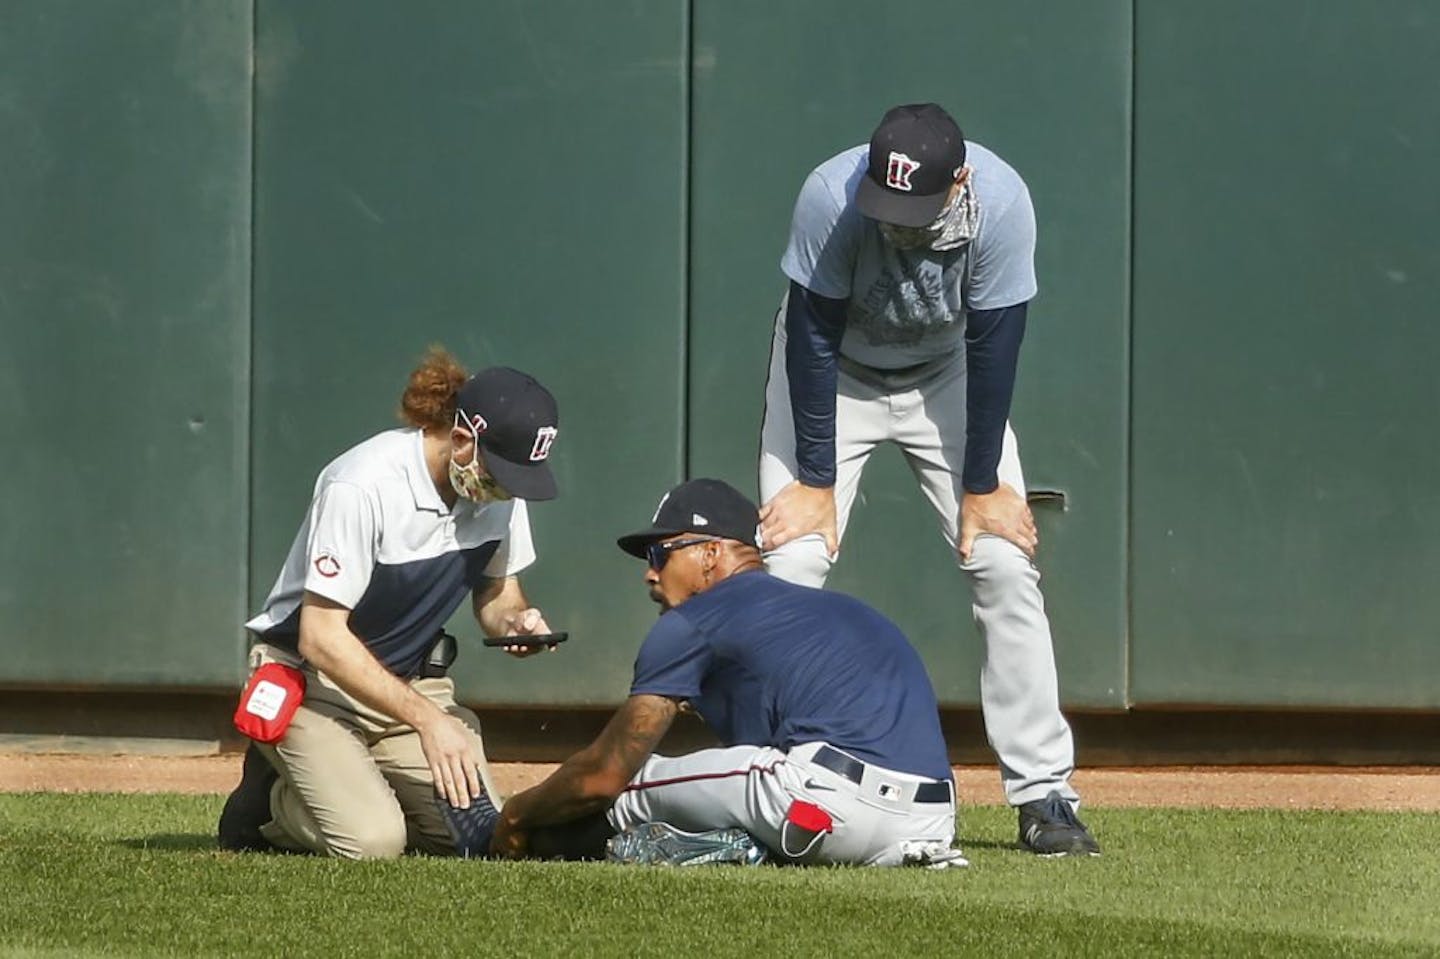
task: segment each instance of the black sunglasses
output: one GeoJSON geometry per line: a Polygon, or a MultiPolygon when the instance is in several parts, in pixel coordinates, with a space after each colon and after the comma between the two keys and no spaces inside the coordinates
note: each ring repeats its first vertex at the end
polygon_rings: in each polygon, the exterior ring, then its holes
{"type": "Polygon", "coordinates": [[[700,537],[694,538],[649,543],[646,548],[647,558],[650,568],[658,572],[664,567],[672,551],[703,543],[716,541],[717,537],[700,537]]]}

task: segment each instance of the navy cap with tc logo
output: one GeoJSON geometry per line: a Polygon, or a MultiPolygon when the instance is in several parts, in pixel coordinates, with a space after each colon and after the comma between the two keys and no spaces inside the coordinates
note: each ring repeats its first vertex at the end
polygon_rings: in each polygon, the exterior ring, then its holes
{"type": "Polygon", "coordinates": [[[621,537],[616,541],[620,548],[631,555],[644,558],[648,544],[682,533],[692,533],[723,539],[734,540],[753,546],[758,545],[759,510],[756,505],[732,486],[720,480],[701,478],[683,483],[666,493],[656,510],[650,527],[621,537]]]}
{"type": "Polygon", "coordinates": [[[857,208],[867,217],[885,223],[916,228],[928,226],[937,218],[965,161],[965,142],[961,130],[945,110],[933,103],[896,106],[887,112],[871,138],[867,175],[861,179],[856,196],[857,208]]]}
{"type": "Polygon", "coordinates": [[[552,499],[557,495],[557,485],[547,463],[553,441],[558,434],[558,409],[553,396],[531,376],[507,367],[492,367],[477,373],[463,384],[456,397],[457,413],[475,435],[484,456],[485,469],[510,495],[533,501],[552,499]]]}

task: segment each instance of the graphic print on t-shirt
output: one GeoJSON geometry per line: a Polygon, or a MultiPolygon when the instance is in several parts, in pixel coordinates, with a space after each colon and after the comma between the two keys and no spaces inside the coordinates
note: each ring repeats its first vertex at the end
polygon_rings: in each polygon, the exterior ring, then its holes
{"type": "Polygon", "coordinates": [[[848,324],[863,333],[870,345],[915,344],[928,335],[941,331],[957,323],[963,314],[955,304],[967,253],[963,251],[942,256],[932,253],[912,253],[887,247],[883,251],[878,272],[859,270],[847,315],[848,324]],[[947,290],[952,291],[947,301],[947,290]]]}

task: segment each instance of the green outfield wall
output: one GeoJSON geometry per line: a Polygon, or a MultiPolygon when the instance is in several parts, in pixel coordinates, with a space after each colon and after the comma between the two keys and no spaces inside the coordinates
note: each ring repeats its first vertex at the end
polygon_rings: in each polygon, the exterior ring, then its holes
{"type": "MultiPolygon", "coordinates": [[[[612,546],[681,477],[716,474],[753,493],[769,334],[785,281],[777,269],[796,192],[814,164],[865,139],[887,105],[933,98],[1027,177],[1038,213],[1040,294],[1033,304],[1013,415],[1041,529],[1043,573],[1065,700],[1071,707],[1173,706],[1432,709],[1440,705],[1440,510],[1430,496],[1440,415],[1440,197],[1432,172],[1440,144],[1440,8],[1415,0],[1368,6],[1331,0],[1279,8],[1157,0],[915,2],[898,11],[845,1],[651,0],[494,4],[365,0],[0,0],[0,396],[9,466],[0,476],[0,686],[198,689],[232,687],[243,677],[244,621],[272,584],[322,465],[345,448],[392,424],[403,379],[428,344],[442,342],[470,365],[513,364],[549,384],[561,404],[560,499],[531,509],[539,562],[525,577],[528,592],[572,638],[562,653],[522,663],[467,642],[458,675],[464,699],[498,705],[598,705],[623,698],[635,649],[654,615],[637,564],[612,546]]],[[[962,579],[897,452],[883,449],[872,461],[832,585],[868,599],[902,624],[920,648],[947,705],[977,703],[980,648],[962,579]]]]}
{"type": "Polygon", "coordinates": [[[0,682],[182,686],[234,683],[244,644],[233,625],[246,611],[251,371],[251,3],[185,3],[160,0],[0,2],[0,434],[6,462],[0,488],[0,682]]]}

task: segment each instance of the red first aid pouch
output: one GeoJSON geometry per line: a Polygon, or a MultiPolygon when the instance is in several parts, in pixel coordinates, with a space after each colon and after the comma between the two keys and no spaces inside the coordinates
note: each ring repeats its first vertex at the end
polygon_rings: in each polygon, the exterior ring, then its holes
{"type": "Polygon", "coordinates": [[[233,720],[236,729],[244,735],[259,742],[270,744],[277,742],[283,737],[304,696],[307,681],[301,670],[276,662],[269,662],[255,670],[241,695],[233,720]]]}

